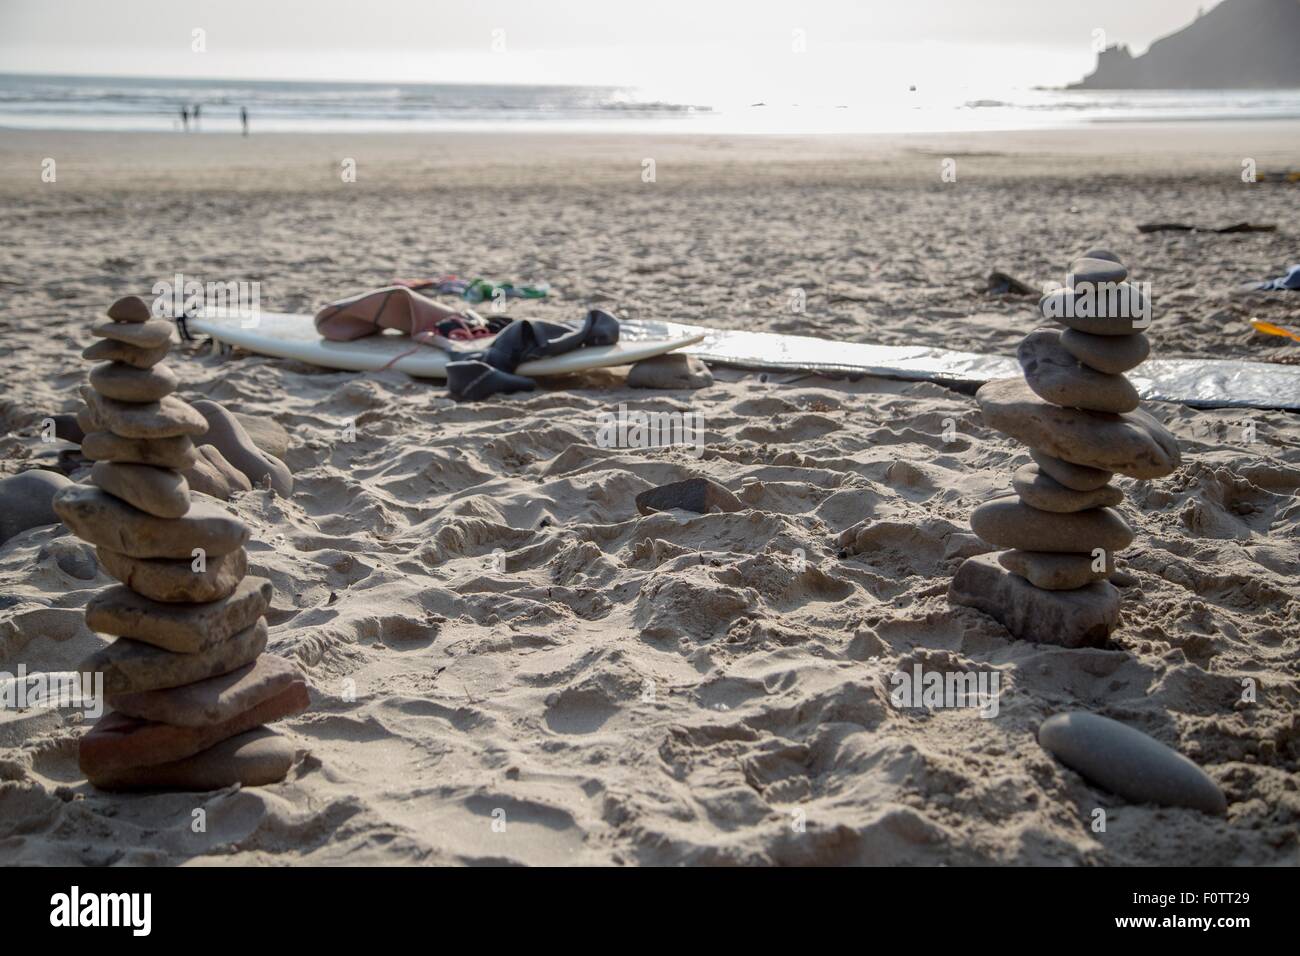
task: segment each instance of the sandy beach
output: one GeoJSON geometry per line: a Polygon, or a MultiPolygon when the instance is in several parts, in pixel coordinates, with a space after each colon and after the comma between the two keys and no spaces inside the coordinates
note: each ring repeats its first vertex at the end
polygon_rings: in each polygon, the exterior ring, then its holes
{"type": "MultiPolygon", "coordinates": [[[[251,528],[250,571],[273,581],[269,647],[308,673],[311,710],[280,724],[303,754],[284,784],[203,794],[114,795],[91,789],[76,765],[80,715],[47,710],[0,711],[0,864],[821,864],[1276,865],[1300,862],[1300,418],[1284,412],[1147,407],[1180,441],[1182,467],[1154,482],[1117,478],[1137,541],[1121,555],[1123,623],[1105,648],[1075,650],[1016,641],[992,617],[947,603],[947,586],[962,558],[991,549],[970,532],[970,510],[1005,489],[1026,450],[984,424],[973,396],[935,385],[713,368],[715,383],[696,392],[628,389],[623,368],[545,382],[537,392],[457,405],[439,385],[392,372],[350,373],[179,343],[171,360],[185,399],[207,398],[286,428],[293,497],[258,487],[231,502],[251,528]],[[1093,787],[1038,746],[1037,726],[1064,710],[1090,710],[1134,725],[1196,761],[1228,796],[1227,816],[1125,803],[1093,787]],[[1000,712],[901,710],[890,702],[890,675],[917,665],[999,673],[1000,712]],[[600,448],[599,415],[619,407],[698,412],[705,422],[706,450],[600,448]],[[729,514],[637,513],[638,492],[699,474],[733,490],[746,510],[729,514]],[[191,831],[194,808],[207,810],[207,832],[191,831]],[[1092,829],[1094,808],[1107,809],[1106,832],[1092,829]]],[[[175,135],[9,131],[0,136],[0,378],[0,477],[59,465],[73,445],[41,442],[41,420],[77,409],[89,327],[112,300],[176,275],[260,283],[262,308],[296,313],[392,279],[449,274],[550,282],[551,297],[511,306],[513,316],[574,321],[595,304],[624,317],[1009,355],[1039,320],[1034,298],[986,292],[993,269],[1040,287],[1089,245],[1112,247],[1155,292],[1154,356],[1300,362],[1300,343],[1253,332],[1250,318],[1300,326],[1300,293],[1234,294],[1241,282],[1280,276],[1296,258],[1300,186],[1242,182],[1243,159],[1263,170],[1295,166],[1300,123],[1110,126],[1055,132],[806,138],[618,135],[175,135]],[[1275,233],[1138,233],[1148,222],[1277,223],[1275,233]],[[805,290],[807,312],[789,311],[790,289],[805,290]]],[[[0,544],[0,671],[70,670],[106,640],[85,628],[83,606],[109,579],[63,525],[43,525],[0,544]]]]}

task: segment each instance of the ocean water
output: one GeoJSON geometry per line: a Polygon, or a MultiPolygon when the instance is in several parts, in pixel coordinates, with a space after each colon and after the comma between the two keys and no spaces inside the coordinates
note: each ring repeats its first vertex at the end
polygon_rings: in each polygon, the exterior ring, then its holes
{"type": "Polygon", "coordinates": [[[238,132],[241,107],[248,110],[252,132],[378,132],[476,130],[633,131],[724,133],[842,133],[1065,128],[1094,123],[1300,119],[1300,90],[1258,91],[1061,91],[1034,89],[910,88],[838,91],[797,101],[730,96],[667,97],[628,87],[245,81],[11,75],[0,74],[0,128],[161,131],[182,129],[181,108],[201,107],[199,126],[205,132],[238,132]]]}

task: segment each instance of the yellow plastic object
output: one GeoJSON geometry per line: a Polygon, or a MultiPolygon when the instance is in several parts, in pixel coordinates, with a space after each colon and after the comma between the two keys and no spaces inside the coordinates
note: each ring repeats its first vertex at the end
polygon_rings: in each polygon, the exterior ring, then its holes
{"type": "Polygon", "coordinates": [[[1300,331],[1260,320],[1252,319],[1251,324],[1258,331],[1267,334],[1290,338],[1296,341],[1300,342],[1300,331]]]}

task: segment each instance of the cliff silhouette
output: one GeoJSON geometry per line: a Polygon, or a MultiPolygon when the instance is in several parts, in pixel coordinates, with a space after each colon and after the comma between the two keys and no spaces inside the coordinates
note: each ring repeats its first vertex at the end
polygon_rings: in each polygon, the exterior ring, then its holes
{"type": "Polygon", "coordinates": [[[1125,45],[1113,45],[1099,54],[1096,70],[1069,89],[1248,89],[1300,87],[1300,0],[1226,0],[1179,31],[1154,42],[1145,54],[1135,57],[1125,45]]]}

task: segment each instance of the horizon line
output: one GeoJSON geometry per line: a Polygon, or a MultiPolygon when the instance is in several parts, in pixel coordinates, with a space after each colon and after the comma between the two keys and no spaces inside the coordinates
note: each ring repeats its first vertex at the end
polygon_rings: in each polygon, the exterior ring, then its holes
{"type": "Polygon", "coordinates": [[[263,77],[201,76],[128,74],[124,73],[75,73],[32,71],[0,71],[0,77],[138,80],[153,80],[166,81],[177,80],[195,82],[342,84],[369,86],[418,86],[422,85],[457,86],[478,86],[555,88],[593,88],[598,89],[635,88],[636,84],[602,83],[538,83],[516,82],[478,82],[458,80],[387,80],[319,79],[263,77]]]}

